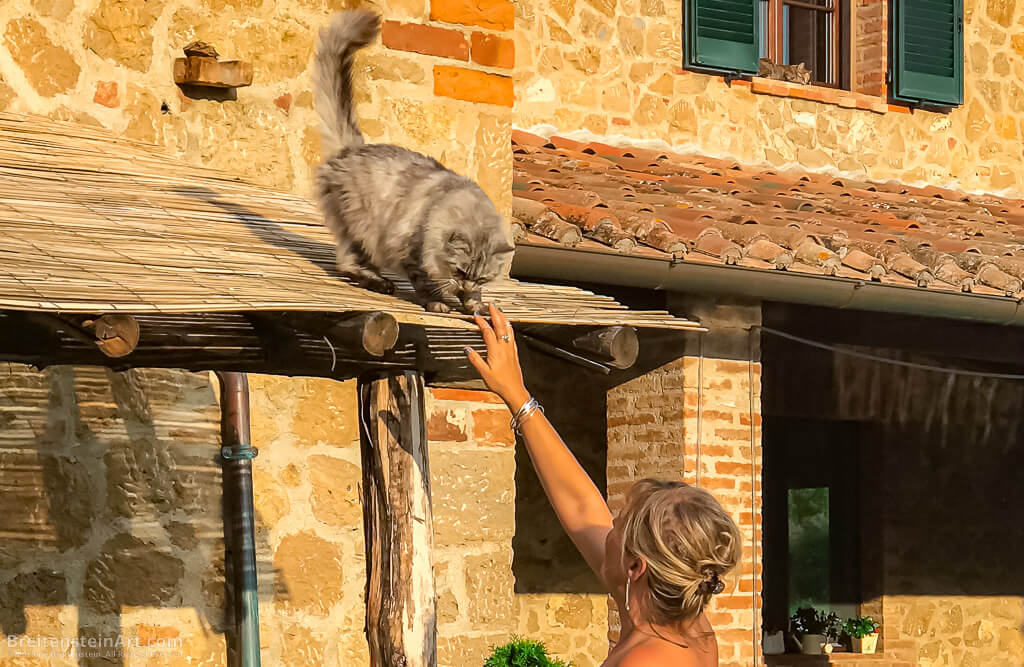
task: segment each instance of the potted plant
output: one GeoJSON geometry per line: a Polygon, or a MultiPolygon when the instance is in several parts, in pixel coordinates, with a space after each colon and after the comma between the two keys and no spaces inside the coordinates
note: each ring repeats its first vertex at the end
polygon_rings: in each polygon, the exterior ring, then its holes
{"type": "Polygon", "coordinates": [[[565,662],[548,657],[544,645],[540,642],[513,636],[511,642],[496,648],[484,664],[484,667],[572,667],[565,662]]]}
{"type": "Polygon", "coordinates": [[[850,637],[852,651],[856,653],[872,654],[876,652],[879,625],[870,617],[858,617],[849,619],[842,624],[842,633],[850,637]]]}
{"type": "Polygon", "coordinates": [[[798,635],[802,654],[820,654],[825,652],[825,646],[831,638],[838,637],[839,618],[834,612],[827,614],[825,612],[808,607],[809,608],[799,608],[791,617],[792,630],[798,635]]]}

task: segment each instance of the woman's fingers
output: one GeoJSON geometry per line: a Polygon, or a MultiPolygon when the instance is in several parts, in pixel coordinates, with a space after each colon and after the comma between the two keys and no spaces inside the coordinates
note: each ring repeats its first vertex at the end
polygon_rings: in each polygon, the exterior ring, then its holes
{"type": "Polygon", "coordinates": [[[485,319],[479,315],[474,315],[474,321],[480,329],[483,338],[488,347],[488,351],[492,350],[492,346],[496,341],[496,335],[490,324],[485,319]]]}
{"type": "Polygon", "coordinates": [[[477,371],[485,381],[489,384],[488,379],[490,375],[490,369],[482,357],[476,351],[471,348],[467,347],[465,351],[471,364],[477,371]]]}

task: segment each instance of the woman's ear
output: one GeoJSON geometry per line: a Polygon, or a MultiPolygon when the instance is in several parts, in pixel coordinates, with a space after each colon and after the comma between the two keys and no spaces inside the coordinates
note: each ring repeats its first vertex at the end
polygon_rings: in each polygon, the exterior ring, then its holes
{"type": "Polygon", "coordinates": [[[646,561],[638,557],[633,557],[626,563],[627,576],[631,579],[635,581],[646,573],[647,569],[646,561]]]}

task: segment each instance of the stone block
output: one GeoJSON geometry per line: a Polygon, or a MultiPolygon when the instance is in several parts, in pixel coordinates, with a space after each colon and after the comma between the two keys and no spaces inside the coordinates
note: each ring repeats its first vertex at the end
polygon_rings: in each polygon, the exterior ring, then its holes
{"type": "Polygon", "coordinates": [[[465,101],[511,107],[514,102],[513,81],[511,77],[455,67],[438,65],[433,68],[434,82],[434,94],[443,97],[447,97],[465,101]]]}
{"type": "Polygon", "coordinates": [[[190,85],[219,88],[237,88],[251,85],[253,80],[253,68],[251,63],[240,61],[220,61],[214,58],[195,56],[184,57],[174,60],[173,72],[174,82],[179,85],[190,85]]]}
{"type": "Polygon", "coordinates": [[[4,32],[5,43],[16,64],[20,67],[30,85],[43,97],[51,97],[69,90],[77,84],[81,71],[80,67],[70,52],[54,43],[43,25],[31,18],[20,18],[9,21],[4,32]]]}
{"type": "Polygon", "coordinates": [[[383,44],[388,48],[465,61],[469,60],[469,44],[461,32],[440,27],[394,21],[384,21],[381,32],[383,44]]]}
{"type": "Polygon", "coordinates": [[[359,495],[359,486],[362,478],[360,467],[344,460],[334,457],[318,455],[309,458],[308,463],[312,489],[311,503],[313,515],[317,520],[332,526],[344,528],[356,528],[362,525],[362,512],[359,495]]]}
{"type": "Polygon", "coordinates": [[[145,2],[126,0],[102,0],[87,21],[84,44],[86,48],[104,58],[140,72],[148,70],[152,62],[153,48],[153,28],[166,4],[166,0],[149,0],[145,2]]]}
{"type": "Polygon", "coordinates": [[[342,563],[343,555],[340,547],[308,531],[284,536],[274,554],[274,567],[279,572],[280,590],[275,592],[275,599],[291,609],[319,616],[327,616],[334,605],[342,600],[344,576],[342,563]]]}
{"type": "Polygon", "coordinates": [[[435,540],[437,546],[451,546],[470,543],[510,540],[515,528],[513,507],[515,464],[512,450],[502,451],[470,450],[454,451],[431,444],[430,453],[435,540]]]}
{"type": "Polygon", "coordinates": [[[511,626],[514,606],[513,593],[514,582],[511,569],[511,550],[506,550],[478,556],[469,556],[464,560],[465,582],[465,589],[470,603],[468,611],[470,621],[476,629],[501,629],[511,626]]]}
{"type": "Polygon", "coordinates": [[[125,532],[108,540],[103,546],[99,554],[86,567],[83,589],[83,600],[86,606],[99,613],[113,614],[119,612],[122,606],[173,606],[180,603],[181,595],[179,588],[184,572],[184,564],[177,558],[165,552],[154,544],[145,542],[125,532]]]}

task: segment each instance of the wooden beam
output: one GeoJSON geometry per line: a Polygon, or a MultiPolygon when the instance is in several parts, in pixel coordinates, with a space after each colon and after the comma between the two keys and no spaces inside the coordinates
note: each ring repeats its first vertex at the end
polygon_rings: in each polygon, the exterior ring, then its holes
{"type": "Polygon", "coordinates": [[[371,666],[376,667],[434,667],[436,663],[436,605],[433,572],[430,482],[424,408],[424,387],[421,375],[412,371],[360,383],[360,412],[365,418],[365,428],[361,429],[364,535],[367,566],[366,606],[366,627],[371,666]]]}
{"type": "Polygon", "coordinates": [[[384,353],[393,348],[398,340],[399,326],[393,315],[382,312],[368,312],[345,318],[333,325],[325,334],[329,339],[338,341],[345,345],[362,349],[371,355],[377,357],[382,357],[384,353]]]}
{"type": "Polygon", "coordinates": [[[574,339],[573,346],[581,350],[592,353],[609,365],[619,369],[626,369],[635,364],[639,354],[639,340],[635,329],[627,326],[611,326],[595,330],[574,339]]]}
{"type": "Polygon", "coordinates": [[[82,323],[82,328],[94,336],[97,347],[107,356],[113,358],[120,358],[128,355],[137,347],[140,337],[140,327],[134,316],[127,314],[106,314],[94,319],[87,320],[82,323]]]}

